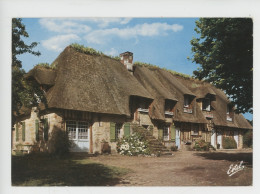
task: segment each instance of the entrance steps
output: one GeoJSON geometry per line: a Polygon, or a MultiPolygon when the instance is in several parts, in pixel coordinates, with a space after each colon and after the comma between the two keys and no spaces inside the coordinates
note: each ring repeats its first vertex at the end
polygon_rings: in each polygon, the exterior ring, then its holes
{"type": "Polygon", "coordinates": [[[141,126],[134,126],[133,128],[133,132],[136,132],[142,135],[144,139],[148,142],[148,147],[150,150],[152,155],[160,156],[173,155],[172,152],[163,145],[162,142],[161,142],[152,135],[152,131],[148,130],[141,126]]]}

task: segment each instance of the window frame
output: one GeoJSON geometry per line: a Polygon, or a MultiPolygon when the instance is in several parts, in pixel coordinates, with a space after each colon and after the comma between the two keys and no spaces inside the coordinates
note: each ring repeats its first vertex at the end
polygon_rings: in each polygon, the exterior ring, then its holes
{"type": "Polygon", "coordinates": [[[115,123],[115,140],[121,139],[120,138],[120,137],[122,125],[121,123],[115,123]]]}
{"type": "Polygon", "coordinates": [[[169,141],[169,130],[170,126],[166,125],[167,126],[163,126],[162,130],[163,128],[163,135],[162,133],[163,137],[162,137],[164,141],[169,141]]]}
{"type": "Polygon", "coordinates": [[[89,123],[85,121],[79,121],[71,120],[67,120],[66,123],[66,131],[68,134],[69,140],[89,140],[89,123]],[[73,129],[73,131],[68,129],[71,128],[73,129]],[[86,138],[80,138],[82,137],[88,137],[86,138]],[[71,133],[72,132],[74,133],[71,133]]]}

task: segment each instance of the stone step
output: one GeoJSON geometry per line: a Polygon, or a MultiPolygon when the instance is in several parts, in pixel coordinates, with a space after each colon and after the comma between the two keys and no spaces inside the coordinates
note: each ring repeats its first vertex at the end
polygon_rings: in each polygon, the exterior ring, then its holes
{"type": "Polygon", "coordinates": [[[148,141],[148,146],[153,153],[153,154],[160,155],[172,155],[172,154],[169,149],[166,148],[159,140],[154,137],[151,131],[149,131],[141,126],[139,126],[133,131],[139,133],[148,141]]]}

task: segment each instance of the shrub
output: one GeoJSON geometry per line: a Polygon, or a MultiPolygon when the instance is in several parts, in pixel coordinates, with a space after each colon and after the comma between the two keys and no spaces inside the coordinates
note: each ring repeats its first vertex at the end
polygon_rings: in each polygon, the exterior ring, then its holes
{"type": "Polygon", "coordinates": [[[195,141],[195,143],[194,150],[199,151],[209,151],[210,146],[211,147],[209,142],[205,142],[205,140],[199,140],[195,141]]]}
{"type": "Polygon", "coordinates": [[[223,148],[226,149],[236,149],[237,148],[237,144],[235,140],[233,138],[225,137],[223,139],[223,148]]]}
{"type": "Polygon", "coordinates": [[[253,144],[253,131],[252,130],[248,130],[244,135],[243,140],[243,147],[246,148],[252,148],[253,144]]]}
{"type": "Polygon", "coordinates": [[[49,142],[50,148],[49,150],[51,154],[58,156],[62,156],[66,155],[69,151],[69,149],[71,145],[71,143],[66,132],[59,128],[55,126],[51,134],[51,138],[49,142]]]}
{"type": "Polygon", "coordinates": [[[150,155],[150,151],[148,147],[148,142],[144,139],[142,135],[138,133],[134,133],[128,137],[124,137],[117,142],[117,152],[122,155],[134,156],[139,155],[150,155]]]}

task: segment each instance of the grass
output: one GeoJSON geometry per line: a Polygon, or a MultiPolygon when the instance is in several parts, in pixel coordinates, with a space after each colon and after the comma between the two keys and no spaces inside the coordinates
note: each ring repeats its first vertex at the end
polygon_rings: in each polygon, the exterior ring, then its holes
{"type": "Polygon", "coordinates": [[[152,70],[161,69],[162,69],[169,72],[174,75],[185,78],[186,79],[194,79],[193,77],[186,74],[181,73],[171,70],[164,68],[160,68],[160,67],[149,63],[145,63],[137,61],[137,62],[134,63],[135,66],[146,67],[152,70]]]}
{"type": "Polygon", "coordinates": [[[119,60],[120,60],[120,57],[116,56],[109,55],[105,55],[103,52],[95,50],[94,48],[88,47],[83,46],[85,45],[81,45],[76,43],[69,45],[77,51],[81,53],[92,55],[101,56],[106,56],[112,59],[119,60]]]}
{"type": "Polygon", "coordinates": [[[12,156],[12,185],[15,186],[104,186],[108,185],[111,186],[119,183],[121,177],[129,172],[129,170],[124,168],[120,168],[112,166],[108,166],[92,161],[91,158],[86,155],[78,155],[74,154],[70,155],[65,158],[56,158],[46,154],[33,154],[35,155],[12,156]]]}

